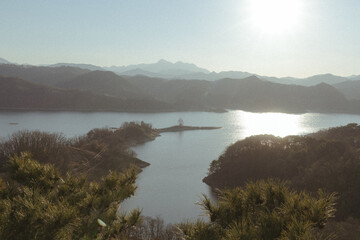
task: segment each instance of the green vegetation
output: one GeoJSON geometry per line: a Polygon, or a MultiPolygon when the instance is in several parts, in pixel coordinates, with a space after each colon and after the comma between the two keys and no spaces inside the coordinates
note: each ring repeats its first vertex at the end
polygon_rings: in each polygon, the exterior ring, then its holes
{"type": "Polygon", "coordinates": [[[206,195],[200,204],[209,216],[210,222],[185,223],[179,226],[186,237],[185,239],[207,240],[228,239],[265,239],[277,239],[281,240],[296,239],[323,239],[330,236],[324,236],[319,230],[324,227],[329,218],[333,217],[335,209],[334,208],[336,198],[334,194],[328,195],[321,191],[319,191],[317,199],[303,192],[299,194],[288,190],[284,183],[272,180],[265,181],[251,182],[242,188],[235,188],[232,190],[219,191],[219,201],[214,205],[206,195]]]}
{"type": "Polygon", "coordinates": [[[64,178],[51,164],[41,164],[31,158],[30,153],[23,153],[18,156],[11,157],[9,163],[11,184],[6,184],[0,179],[0,239],[45,239],[108,239],[121,236],[125,230],[135,225],[139,218],[140,214],[139,210],[134,210],[127,216],[117,214],[118,204],[133,194],[136,188],[135,183],[136,173],[134,169],[122,174],[111,172],[97,182],[88,182],[82,177],[76,177],[68,172],[64,178]],[[105,224],[101,226],[102,220],[105,224]]]}

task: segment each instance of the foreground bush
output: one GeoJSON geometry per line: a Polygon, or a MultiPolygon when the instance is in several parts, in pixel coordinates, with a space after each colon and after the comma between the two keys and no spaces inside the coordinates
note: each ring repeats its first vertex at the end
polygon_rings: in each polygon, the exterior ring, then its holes
{"type": "Polygon", "coordinates": [[[117,214],[118,204],[135,193],[136,170],[130,170],[123,174],[111,172],[98,182],[88,182],[83,178],[67,174],[64,178],[60,175],[59,171],[49,164],[42,164],[32,159],[29,153],[22,153],[21,155],[10,158],[9,164],[11,179],[7,184],[0,178],[0,239],[45,239],[110,239],[114,237],[120,238],[125,231],[135,225],[139,219],[141,213],[136,209],[127,216],[117,214]]]}
{"type": "Polygon", "coordinates": [[[187,223],[179,225],[186,239],[202,240],[233,239],[249,240],[256,239],[280,239],[284,240],[297,239],[323,239],[320,229],[322,229],[330,218],[334,216],[335,209],[334,207],[336,198],[334,194],[328,195],[321,191],[318,192],[317,197],[313,197],[303,192],[299,193],[293,192],[288,189],[285,184],[275,180],[250,182],[243,188],[236,188],[232,190],[219,191],[219,200],[217,204],[212,203],[208,197],[204,195],[201,205],[209,217],[210,222],[187,223]]]}

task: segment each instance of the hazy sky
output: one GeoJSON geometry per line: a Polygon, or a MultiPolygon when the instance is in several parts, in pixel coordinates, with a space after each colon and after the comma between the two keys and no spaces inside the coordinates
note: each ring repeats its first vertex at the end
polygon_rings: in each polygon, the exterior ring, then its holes
{"type": "Polygon", "coordinates": [[[161,59],[194,63],[212,71],[234,70],[245,71],[271,76],[289,76],[302,77],[324,73],[331,73],[344,76],[360,73],[360,0],[292,0],[296,9],[287,7],[282,8],[273,6],[285,0],[120,0],[0,0],[0,56],[12,62],[34,64],[50,64],[60,62],[89,63],[102,66],[135,64],[156,62],[161,59]]]}

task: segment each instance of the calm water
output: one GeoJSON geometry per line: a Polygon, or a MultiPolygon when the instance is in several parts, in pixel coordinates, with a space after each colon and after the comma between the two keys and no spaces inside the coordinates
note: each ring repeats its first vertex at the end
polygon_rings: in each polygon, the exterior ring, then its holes
{"type": "Polygon", "coordinates": [[[311,113],[298,115],[292,114],[270,113],[251,113],[240,111],[231,111],[227,113],[211,113],[191,112],[150,114],[118,113],[37,112],[0,112],[0,137],[4,138],[12,133],[22,129],[39,130],[54,132],[60,132],[69,137],[85,134],[93,128],[106,127],[117,127],[126,121],[144,121],[152,124],[157,128],[168,127],[176,124],[179,118],[183,119],[185,125],[202,126],[220,126],[222,129],[203,131],[191,131],[180,133],[165,133],[154,141],[143,144],[134,148],[139,158],[152,164],[139,175],[137,183],[139,188],[135,196],[120,207],[123,211],[136,207],[143,208],[143,215],[152,216],[161,216],[165,221],[174,223],[187,219],[193,219],[202,214],[200,207],[194,204],[200,199],[202,193],[210,195],[210,190],[206,184],[202,183],[202,178],[206,176],[207,170],[210,162],[218,157],[225,149],[229,145],[248,136],[256,134],[273,134],[279,136],[284,136],[294,134],[305,134],[325,128],[344,125],[352,122],[360,123],[360,115],[330,114],[319,114],[311,113]],[[18,125],[12,125],[8,123],[18,123],[18,125]]]}

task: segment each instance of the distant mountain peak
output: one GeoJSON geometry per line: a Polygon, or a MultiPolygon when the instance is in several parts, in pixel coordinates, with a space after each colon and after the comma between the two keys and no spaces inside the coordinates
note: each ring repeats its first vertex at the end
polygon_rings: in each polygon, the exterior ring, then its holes
{"type": "Polygon", "coordinates": [[[173,64],[171,62],[163,59],[161,59],[156,63],[165,64],[173,64]]]}
{"type": "Polygon", "coordinates": [[[75,67],[83,69],[92,70],[90,71],[101,70],[99,71],[104,70],[104,69],[98,66],[97,66],[90,64],[74,63],[65,63],[61,62],[63,63],[58,63],[50,65],[48,66],[51,67],[75,67]]]}
{"type": "Polygon", "coordinates": [[[325,73],[323,74],[319,74],[312,76],[315,77],[332,77],[336,76],[330,73],[325,73]]]}
{"type": "Polygon", "coordinates": [[[120,74],[125,73],[131,73],[131,71],[136,72],[135,70],[140,69],[146,72],[151,73],[151,75],[155,75],[159,74],[166,78],[172,78],[188,74],[201,73],[209,73],[208,69],[201,68],[191,63],[185,63],[179,61],[175,63],[162,59],[155,63],[145,64],[139,64],[124,66],[114,66],[106,68],[105,69],[116,72],[120,74]]]}
{"type": "Polygon", "coordinates": [[[0,64],[10,64],[12,63],[3,58],[0,58],[0,64]]]}
{"type": "Polygon", "coordinates": [[[253,74],[254,75],[252,75],[246,78],[253,79],[257,79],[261,80],[258,76],[253,74]]]}

